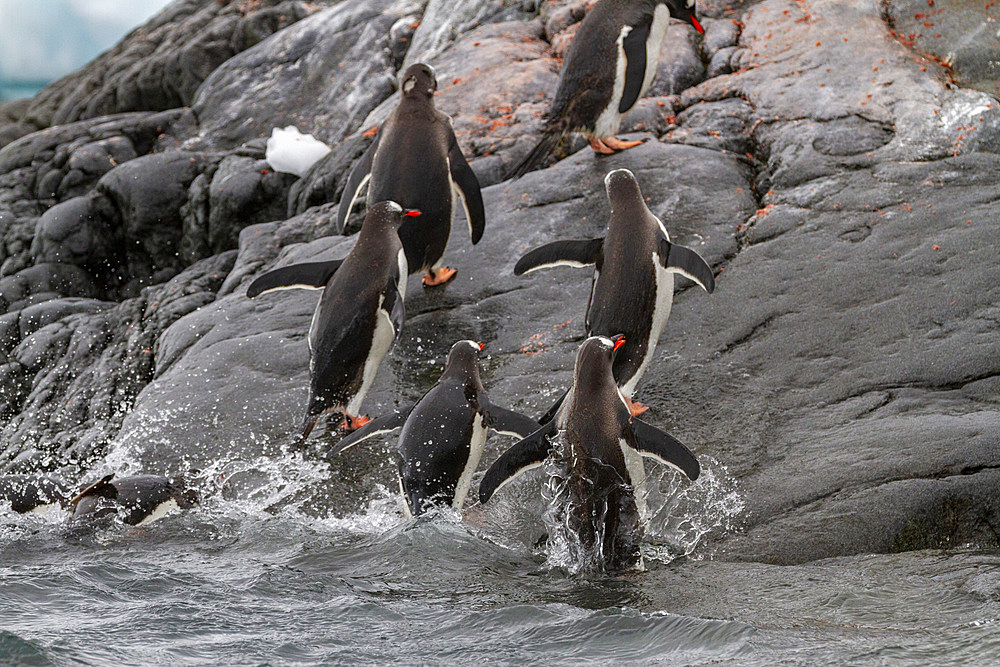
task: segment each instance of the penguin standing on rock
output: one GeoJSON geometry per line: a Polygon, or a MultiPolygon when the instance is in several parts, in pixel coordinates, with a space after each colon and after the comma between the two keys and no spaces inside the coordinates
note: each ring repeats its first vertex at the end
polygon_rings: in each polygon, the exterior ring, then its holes
{"type": "Polygon", "coordinates": [[[335,446],[333,453],[339,453],[370,437],[402,428],[398,443],[400,488],[411,516],[421,515],[432,504],[447,504],[460,510],[483,451],[483,446],[490,428],[502,433],[524,437],[536,430],[539,425],[534,420],[491,403],[479,377],[478,360],[483,345],[470,340],[461,340],[452,345],[442,377],[417,403],[394,413],[377,418],[345,438],[335,446]]]}
{"type": "Polygon", "coordinates": [[[620,570],[641,565],[639,541],[643,533],[642,514],[635,491],[641,480],[634,480],[625,451],[656,459],[679,470],[692,480],[697,479],[701,471],[697,459],[685,445],[668,434],[633,417],[612,375],[613,360],[627,340],[620,336],[612,338],[594,336],[584,341],[577,353],[572,387],[555,417],[500,456],[486,472],[479,489],[480,502],[485,504],[499,488],[523,471],[540,465],[549,457],[553,447],[561,443],[560,460],[566,467],[561,476],[567,496],[566,525],[578,535],[583,546],[600,557],[599,569],[620,570]]]}
{"type": "Polygon", "coordinates": [[[638,145],[639,141],[622,141],[613,136],[619,129],[622,116],[629,111],[650,86],[656,72],[661,47],[671,17],[690,22],[699,33],[704,32],[695,15],[695,0],[600,0],[588,13],[577,30],[562,65],[556,96],[546,116],[542,139],[510,173],[509,177],[517,178],[537,167],[556,147],[563,136],[574,131],[584,132],[595,154],[608,154],[638,145]]]}
{"type": "MultiPolygon", "coordinates": [[[[634,416],[641,414],[648,408],[631,400],[638,382],[651,360],[657,343],[671,310],[674,282],[673,273],[679,273],[694,281],[711,294],[715,289],[712,268],[693,250],[670,242],[665,226],[647,207],[634,175],[628,169],[617,169],[606,175],[605,184],[611,207],[607,236],[598,239],[557,241],[532,250],[519,259],[514,270],[515,275],[555,266],[581,267],[595,264],[594,279],[586,316],[586,334],[608,336],[624,333],[626,343],[615,357],[614,376],[634,416]]],[[[558,402],[542,420],[547,420],[558,407],[558,402]]]]}
{"type": "Polygon", "coordinates": [[[406,255],[410,272],[427,271],[422,280],[425,287],[442,285],[454,277],[457,271],[440,265],[450,234],[457,196],[462,200],[473,244],[478,243],[484,231],[485,216],[479,181],[466,161],[457,142],[449,117],[435,109],[433,97],[438,85],[434,71],[429,65],[415,64],[407,69],[402,78],[400,103],[380,129],[373,143],[351,171],[341,199],[338,216],[338,229],[343,232],[348,214],[367,182],[367,204],[388,200],[422,211],[421,219],[404,221],[398,232],[406,255]]]}
{"type": "Polygon", "coordinates": [[[313,316],[308,338],[310,353],[310,394],[299,442],[305,441],[321,415],[334,411],[341,411],[346,418],[340,425],[350,431],[359,428],[371,420],[359,414],[360,406],[374,379],[379,366],[399,335],[405,316],[403,302],[407,272],[407,260],[397,233],[402,220],[421,216],[421,211],[404,209],[393,201],[384,201],[370,207],[354,247],[345,259],[291,265],[271,271],[254,280],[246,293],[252,298],[271,291],[300,288],[324,290],[313,316]]]}

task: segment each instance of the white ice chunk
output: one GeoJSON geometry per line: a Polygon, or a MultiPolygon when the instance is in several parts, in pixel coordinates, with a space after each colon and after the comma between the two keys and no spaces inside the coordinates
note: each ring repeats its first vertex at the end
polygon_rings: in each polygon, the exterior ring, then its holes
{"type": "Polygon", "coordinates": [[[275,171],[295,174],[301,177],[319,160],[332,150],[324,143],[316,139],[310,134],[303,134],[295,126],[288,126],[283,129],[274,127],[271,137],[266,142],[265,158],[275,171]]]}

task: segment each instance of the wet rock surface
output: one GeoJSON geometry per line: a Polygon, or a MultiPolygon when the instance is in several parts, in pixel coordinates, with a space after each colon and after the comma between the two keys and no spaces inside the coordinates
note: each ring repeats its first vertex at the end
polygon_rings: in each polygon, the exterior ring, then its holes
{"type": "MultiPolygon", "coordinates": [[[[997,546],[1000,433],[1000,107],[986,76],[992,52],[979,40],[946,68],[903,25],[922,3],[768,0],[705,8],[705,36],[673,25],[654,88],[623,122],[623,136],[643,138],[643,146],[601,159],[569,140],[550,167],[504,183],[499,175],[533,146],[558,77],[558,53],[571,39],[585,2],[463,3],[380,0],[333,3],[200,3],[180,0],[102,59],[47,89],[31,103],[1,107],[0,188],[0,466],[5,471],[87,467],[111,450],[153,473],[174,473],[235,457],[249,460],[277,453],[299,424],[307,393],[306,334],[318,294],[302,290],[246,299],[246,285],[261,272],[286,263],[347,255],[354,238],[333,236],[333,218],[346,175],[393,104],[394,78],[404,62],[426,58],[438,71],[437,107],[453,117],[457,137],[484,187],[488,229],[475,247],[460,213],[444,260],[459,276],[443,289],[423,290],[415,276],[408,285],[406,326],[363,406],[371,416],[416,399],[435,381],[451,343],[464,337],[488,343],[482,378],[495,402],[540,415],[567,384],[583,328],[591,271],[559,268],[515,279],[511,269],[521,253],[548,240],[600,236],[609,216],[602,178],[611,168],[629,167],[674,240],[697,250],[717,270],[717,290],[710,296],[680,278],[671,318],[635,398],[650,406],[649,419],[689,444],[716,475],[735,481],[747,507],[736,529],[713,536],[716,557],[794,564],[832,556],[967,544],[997,546]],[[269,170],[260,146],[272,127],[289,125],[314,133],[335,148],[301,179],[269,170]],[[160,72],[153,90],[137,75],[122,89],[123,72],[160,72]]],[[[330,460],[338,474],[315,492],[337,511],[352,512],[377,481],[393,484],[390,449],[376,442],[330,460]]],[[[332,422],[305,456],[318,456],[337,439],[332,422]]],[[[487,465],[508,441],[493,437],[483,461],[487,465]]],[[[956,22],[954,30],[971,35],[980,26],[956,22]]],[[[943,6],[922,38],[950,14],[943,6]]]]}

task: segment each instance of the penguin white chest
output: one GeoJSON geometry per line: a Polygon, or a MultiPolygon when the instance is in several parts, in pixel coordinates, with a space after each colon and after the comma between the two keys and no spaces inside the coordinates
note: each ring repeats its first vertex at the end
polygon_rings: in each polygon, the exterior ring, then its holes
{"type": "Polygon", "coordinates": [[[666,35],[670,20],[669,10],[665,4],[658,4],[655,9],[649,35],[646,44],[646,63],[644,79],[639,95],[640,99],[649,88],[656,74],[661,48],[666,35]]]}
{"type": "Polygon", "coordinates": [[[607,106],[597,119],[594,130],[594,136],[599,139],[614,135],[619,129],[622,115],[618,110],[624,91],[627,63],[624,48],[624,41],[633,28],[627,25],[622,27],[616,42],[616,67],[614,77],[614,83],[611,96],[607,106]]]}
{"type": "Polygon", "coordinates": [[[634,394],[637,385],[653,357],[658,340],[669,317],[672,305],[674,281],[673,273],[664,268],[660,263],[657,253],[653,252],[651,256],[655,273],[655,300],[646,349],[641,363],[635,374],[622,385],[621,390],[625,396],[630,397],[634,394]]]}
{"type": "Polygon", "coordinates": [[[471,484],[471,479],[477,468],[483,452],[488,430],[483,423],[482,415],[477,413],[474,418],[472,436],[470,441],[469,458],[457,484],[452,507],[461,510],[471,484]]]}
{"type": "Polygon", "coordinates": [[[157,506],[154,510],[137,525],[142,526],[147,525],[160,519],[172,512],[179,509],[179,506],[175,499],[171,498],[157,506]]]}

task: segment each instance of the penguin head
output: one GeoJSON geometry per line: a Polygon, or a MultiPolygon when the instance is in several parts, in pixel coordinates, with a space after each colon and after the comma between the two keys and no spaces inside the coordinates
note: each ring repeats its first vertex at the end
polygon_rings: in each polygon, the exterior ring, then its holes
{"type": "Polygon", "coordinates": [[[613,375],[613,362],[618,350],[625,343],[625,338],[622,334],[610,338],[603,336],[593,336],[585,340],[578,350],[575,366],[575,384],[585,383],[589,386],[598,386],[610,383],[611,386],[616,386],[613,375]]]}
{"type": "Polygon", "coordinates": [[[405,218],[410,217],[415,217],[421,215],[421,211],[414,209],[405,209],[394,201],[386,200],[372,205],[368,210],[362,228],[385,228],[396,230],[405,218]]]}
{"type": "Polygon", "coordinates": [[[471,340],[460,340],[453,345],[449,353],[445,368],[444,375],[478,376],[478,360],[485,345],[471,340]]]}
{"type": "Polygon", "coordinates": [[[421,63],[417,63],[412,65],[405,71],[401,81],[400,87],[404,97],[419,96],[432,97],[437,88],[436,72],[431,66],[421,63]]]}
{"type": "MultiPolygon", "coordinates": [[[[605,178],[605,185],[608,198],[611,205],[612,212],[629,213],[634,206],[645,207],[645,203],[638,183],[632,172],[623,168],[610,171],[605,178]]],[[[640,219],[636,216],[627,216],[622,219],[627,220],[640,219]]]]}
{"type": "Polygon", "coordinates": [[[704,30],[698,21],[695,15],[695,0],[661,0],[669,9],[671,17],[682,21],[691,23],[697,32],[704,33],[704,30]]]}

